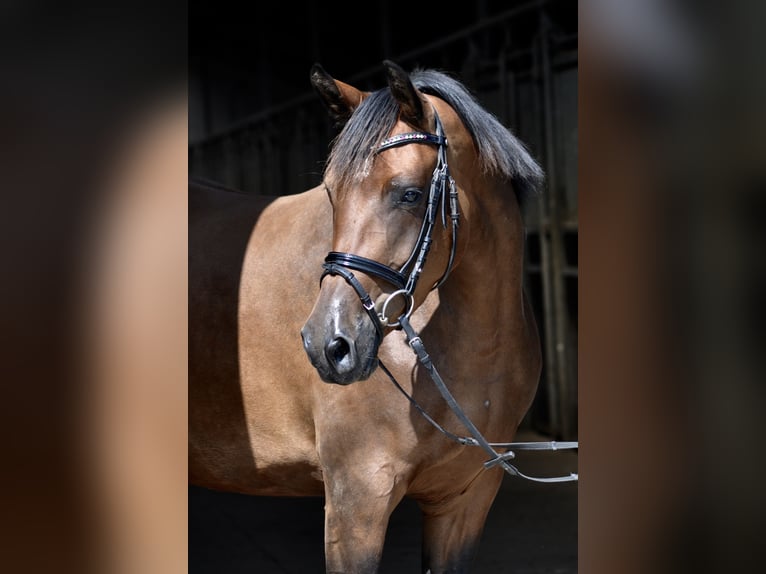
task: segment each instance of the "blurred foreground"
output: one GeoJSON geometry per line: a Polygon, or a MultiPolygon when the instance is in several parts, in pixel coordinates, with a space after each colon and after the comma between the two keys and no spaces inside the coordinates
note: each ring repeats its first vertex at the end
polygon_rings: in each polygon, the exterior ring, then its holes
{"type": "MultiPolygon", "coordinates": [[[[696,3],[693,12],[677,2],[581,2],[580,63],[580,264],[578,562],[586,574],[752,571],[760,562],[757,539],[766,507],[761,486],[764,387],[761,366],[766,291],[764,162],[763,2],[696,3]]],[[[187,557],[200,555],[187,536],[186,429],[186,117],[185,104],[186,6],[154,6],[151,14],[138,6],[38,11],[31,4],[15,2],[3,17],[0,165],[3,173],[1,221],[3,280],[0,284],[2,431],[0,570],[9,572],[172,574],[192,569],[187,557]]]]}

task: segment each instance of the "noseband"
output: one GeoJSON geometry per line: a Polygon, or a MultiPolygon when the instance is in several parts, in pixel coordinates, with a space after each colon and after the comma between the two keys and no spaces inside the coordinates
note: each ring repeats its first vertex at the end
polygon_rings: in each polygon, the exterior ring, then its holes
{"type": "Polygon", "coordinates": [[[446,206],[448,194],[452,232],[452,244],[447,266],[441,277],[431,288],[436,289],[446,280],[453,266],[457,245],[457,235],[460,218],[457,188],[450,174],[447,159],[447,140],[438,114],[434,111],[436,133],[412,132],[392,136],[383,140],[375,151],[376,155],[389,148],[415,143],[434,145],[438,148],[437,163],[432,175],[426,210],[417,240],[406,262],[397,270],[373,260],[355,254],[331,251],[325,258],[320,282],[327,275],[340,275],[355,290],[381,337],[383,327],[399,327],[399,322],[391,323],[386,314],[388,306],[398,295],[406,299],[405,312],[408,317],[414,306],[414,292],[431,246],[437,214],[441,209],[442,225],[447,226],[446,206]],[[397,288],[388,297],[379,312],[368,294],[351,270],[380,278],[397,288]]]}

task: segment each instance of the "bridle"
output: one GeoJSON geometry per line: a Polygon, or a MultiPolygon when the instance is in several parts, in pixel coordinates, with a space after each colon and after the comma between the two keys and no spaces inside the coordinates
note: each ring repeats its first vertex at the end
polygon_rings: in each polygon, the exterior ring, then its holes
{"type": "Polygon", "coordinates": [[[399,323],[391,323],[387,313],[390,302],[400,295],[405,299],[405,315],[410,316],[414,306],[414,293],[432,243],[432,237],[437,215],[440,208],[442,223],[446,227],[446,207],[448,193],[452,233],[452,241],[448,263],[442,276],[430,289],[435,289],[442,285],[449,275],[454,263],[460,215],[457,190],[454,180],[450,175],[447,160],[447,142],[441,122],[434,109],[436,133],[412,132],[392,136],[383,140],[374,152],[378,154],[387,149],[413,143],[436,145],[438,149],[437,162],[431,178],[426,210],[416,242],[408,258],[398,271],[378,262],[355,254],[331,251],[326,257],[323,265],[324,271],[319,282],[327,275],[340,275],[354,288],[382,338],[382,329],[387,326],[397,328],[399,323]],[[369,295],[349,270],[353,270],[378,277],[395,286],[396,290],[390,294],[378,313],[369,295]]]}
{"type": "Polygon", "coordinates": [[[405,263],[397,270],[373,260],[351,253],[330,251],[324,261],[320,284],[327,275],[340,276],[354,289],[375,327],[380,340],[384,337],[383,328],[388,327],[404,330],[409,345],[434,382],[441,395],[472,436],[457,435],[445,429],[429,415],[398,382],[386,366],[379,359],[379,365],[396,387],[428,422],[448,438],[463,445],[482,447],[492,458],[484,463],[485,468],[500,466],[509,474],[537,482],[555,482],[578,481],[578,474],[559,477],[529,477],[508,462],[516,454],[511,450],[558,450],[578,448],[578,442],[533,442],[489,443],[466,415],[452,395],[433,364],[420,338],[411,326],[409,319],[414,307],[414,292],[431,246],[437,214],[440,210],[443,227],[447,227],[446,208],[449,201],[452,236],[450,254],[446,268],[441,277],[430,289],[436,289],[445,282],[453,267],[457,246],[457,237],[460,217],[457,187],[449,172],[447,157],[447,140],[438,114],[433,110],[436,130],[435,134],[424,132],[411,132],[395,135],[384,139],[375,150],[376,154],[393,147],[415,143],[434,145],[438,148],[437,162],[432,175],[426,210],[416,243],[405,263]],[[378,311],[369,294],[354,275],[353,270],[380,278],[396,287],[378,311]],[[389,303],[400,295],[406,300],[404,313],[393,324],[387,314],[389,303]],[[496,447],[507,451],[498,453],[496,447]]]}

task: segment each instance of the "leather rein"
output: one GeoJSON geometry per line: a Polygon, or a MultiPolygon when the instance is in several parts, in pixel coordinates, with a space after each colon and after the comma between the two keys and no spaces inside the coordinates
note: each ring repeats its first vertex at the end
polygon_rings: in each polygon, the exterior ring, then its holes
{"type": "Polygon", "coordinates": [[[415,143],[438,146],[437,164],[432,175],[426,210],[418,237],[409,257],[398,271],[381,263],[355,254],[331,251],[325,259],[319,285],[327,275],[340,276],[353,288],[371,319],[381,340],[387,327],[403,330],[409,345],[433,381],[445,401],[467,430],[471,436],[459,436],[445,429],[429,415],[398,382],[388,368],[379,359],[379,365],[396,387],[428,422],[448,438],[463,445],[480,447],[492,457],[484,463],[485,469],[499,466],[511,475],[537,482],[565,482],[579,480],[576,473],[559,477],[532,477],[524,474],[508,461],[516,457],[513,450],[551,450],[578,449],[578,442],[537,441],[533,442],[489,443],[456,401],[433,364],[421,339],[410,324],[409,319],[414,307],[414,292],[432,243],[432,236],[439,210],[443,226],[447,226],[447,203],[449,203],[452,237],[449,260],[442,276],[430,289],[436,289],[444,283],[452,270],[457,246],[457,237],[460,218],[457,187],[449,172],[447,161],[447,139],[438,115],[434,109],[436,133],[412,132],[392,136],[383,140],[376,150],[376,154],[393,147],[415,143]],[[379,312],[369,294],[354,275],[351,270],[378,277],[398,288],[385,299],[379,312]],[[395,323],[387,315],[389,304],[398,296],[405,298],[405,310],[395,323]]]}

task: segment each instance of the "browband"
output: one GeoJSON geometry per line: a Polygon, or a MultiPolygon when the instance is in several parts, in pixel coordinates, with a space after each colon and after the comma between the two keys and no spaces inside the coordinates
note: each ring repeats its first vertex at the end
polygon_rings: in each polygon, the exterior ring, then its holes
{"type": "Polygon", "coordinates": [[[434,134],[422,132],[411,132],[400,134],[389,137],[383,140],[377,148],[376,153],[379,153],[384,150],[393,147],[409,143],[424,143],[433,144],[438,146],[442,145],[446,146],[447,142],[446,138],[442,136],[434,134]]]}

